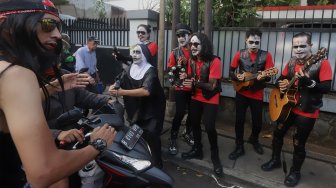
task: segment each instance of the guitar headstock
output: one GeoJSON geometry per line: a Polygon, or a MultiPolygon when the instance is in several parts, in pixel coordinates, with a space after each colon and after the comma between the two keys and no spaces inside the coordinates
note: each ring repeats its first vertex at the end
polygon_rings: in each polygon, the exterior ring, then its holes
{"type": "Polygon", "coordinates": [[[322,47],[321,47],[316,54],[312,55],[307,61],[305,65],[305,67],[307,67],[318,62],[320,60],[324,58],[325,58],[326,54],[326,50],[327,52],[326,48],[322,47]]]}
{"type": "Polygon", "coordinates": [[[278,73],[278,69],[276,67],[272,67],[272,68],[267,69],[263,71],[266,76],[272,76],[277,74],[278,73]]]}

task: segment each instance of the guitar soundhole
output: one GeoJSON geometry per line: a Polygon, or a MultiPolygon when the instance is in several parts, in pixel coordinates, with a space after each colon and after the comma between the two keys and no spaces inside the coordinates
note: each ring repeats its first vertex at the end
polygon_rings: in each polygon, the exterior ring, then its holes
{"type": "Polygon", "coordinates": [[[278,107],[276,95],[274,97],[275,102],[275,106],[278,107]]]}

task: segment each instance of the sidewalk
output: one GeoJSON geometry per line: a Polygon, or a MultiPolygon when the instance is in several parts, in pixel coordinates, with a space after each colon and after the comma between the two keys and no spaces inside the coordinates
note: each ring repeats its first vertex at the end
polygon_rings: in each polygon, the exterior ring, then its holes
{"type": "MultiPolygon", "coordinates": [[[[224,180],[226,176],[232,178],[242,181],[244,185],[250,185],[250,187],[258,187],[281,188],[286,187],[283,183],[285,175],[281,167],[280,168],[270,172],[265,172],[260,169],[261,165],[269,160],[271,155],[270,140],[261,141],[264,147],[265,152],[264,155],[259,155],[254,152],[252,145],[245,143],[245,155],[234,161],[229,159],[228,158],[229,153],[233,151],[235,147],[235,142],[232,134],[234,133],[221,130],[218,130],[218,142],[220,153],[220,158],[224,168],[224,180]]],[[[309,157],[306,158],[301,171],[301,180],[297,188],[336,188],[336,165],[326,161],[335,161],[333,158],[325,160],[321,154],[315,153],[309,153],[309,157]]],[[[195,170],[211,176],[213,168],[210,157],[210,150],[208,142],[207,134],[203,131],[202,138],[204,157],[203,161],[194,159],[190,160],[185,160],[181,159],[181,152],[189,151],[191,147],[184,142],[180,136],[178,140],[179,152],[175,157],[168,154],[167,150],[169,143],[171,122],[167,119],[164,124],[164,132],[161,137],[162,143],[162,152],[165,159],[176,163],[181,166],[195,170]]],[[[288,172],[290,168],[292,156],[292,149],[286,150],[285,154],[288,172]]],[[[180,132],[185,128],[182,125],[180,132]]]]}

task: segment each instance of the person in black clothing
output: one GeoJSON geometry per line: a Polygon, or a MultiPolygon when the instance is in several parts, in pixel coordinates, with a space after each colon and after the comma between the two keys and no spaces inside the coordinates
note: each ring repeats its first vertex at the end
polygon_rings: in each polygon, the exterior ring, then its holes
{"type": "Polygon", "coordinates": [[[229,154],[229,159],[234,160],[245,154],[244,145],[244,127],[247,108],[250,107],[252,120],[252,131],[248,141],[253,145],[255,152],[261,155],[264,153],[262,146],[259,143],[259,135],[262,128],[262,120],[263,100],[264,90],[266,81],[270,81],[271,77],[267,77],[260,71],[274,67],[272,56],[269,52],[260,49],[262,32],[257,29],[251,29],[246,32],[246,44],[247,48],[239,50],[235,55],[231,63],[230,70],[230,76],[233,81],[244,81],[246,72],[258,75],[253,85],[247,88],[242,88],[242,90],[236,92],[236,118],[235,122],[236,146],[234,151],[229,154]],[[236,70],[239,70],[236,74],[236,70]]]}
{"type": "MultiPolygon", "coordinates": [[[[194,140],[194,145],[190,151],[182,153],[181,157],[184,159],[190,159],[194,158],[199,159],[203,159],[202,140],[201,120],[203,116],[203,123],[208,136],[208,140],[210,145],[211,157],[214,173],[218,176],[223,176],[223,170],[219,155],[217,136],[217,132],[215,126],[216,117],[217,115],[221,88],[220,79],[222,75],[221,63],[219,58],[213,55],[213,50],[211,42],[205,34],[201,33],[193,33],[191,37],[189,44],[190,45],[191,57],[189,61],[188,76],[191,79],[185,79],[183,83],[185,87],[193,88],[192,98],[190,104],[190,110],[189,114],[193,132],[194,140]]],[[[180,78],[186,78],[187,74],[182,74],[180,78]]]]}
{"type": "Polygon", "coordinates": [[[298,94],[294,96],[297,101],[296,105],[292,108],[288,117],[284,122],[278,122],[280,123],[273,133],[272,150],[272,156],[270,160],[261,166],[261,169],[265,171],[270,171],[281,166],[281,161],[280,156],[283,144],[283,138],[290,127],[295,126],[295,133],[293,136],[293,144],[294,148],[292,166],[289,173],[284,180],[284,184],[289,187],[294,187],[299,183],[301,176],[300,171],[306,156],[305,145],[311,131],[313,130],[315,122],[319,115],[319,110],[323,105],[322,101],[323,93],[327,92],[331,89],[332,71],[329,61],[325,59],[315,62],[303,71],[303,68],[307,61],[312,55],[311,49],[312,45],[311,40],[311,35],[307,33],[299,33],[294,36],[292,42],[293,56],[286,65],[281,75],[277,80],[276,85],[280,90],[280,92],[286,92],[289,82],[295,76],[298,78],[293,85],[293,89],[297,88],[298,94]]]}
{"type": "MultiPolygon", "coordinates": [[[[176,35],[179,43],[179,47],[173,49],[169,57],[168,66],[171,75],[173,80],[171,80],[175,91],[175,102],[176,110],[171,129],[171,141],[168,150],[171,155],[176,155],[178,152],[177,140],[179,129],[181,125],[181,122],[186,112],[186,108],[190,111],[189,107],[191,96],[191,88],[187,88],[182,85],[181,79],[179,79],[180,74],[185,73],[183,72],[188,72],[188,62],[190,58],[190,52],[188,44],[191,33],[191,28],[187,25],[182,23],[176,24],[176,35]]],[[[189,145],[194,145],[189,115],[186,121],[186,127],[185,132],[182,136],[189,145]]]]}
{"type": "Polygon", "coordinates": [[[133,62],[117,79],[120,81],[120,89],[115,89],[113,84],[109,89],[109,92],[114,96],[123,96],[126,111],[128,116],[128,120],[133,124],[134,123],[140,126],[144,131],[144,139],[148,142],[153,154],[153,164],[161,168],[162,167],[161,150],[161,142],[160,137],[163,126],[163,123],[165,111],[165,98],[164,93],[159,81],[156,69],[148,62],[151,57],[147,46],[143,44],[137,44],[131,51],[133,62]]]}

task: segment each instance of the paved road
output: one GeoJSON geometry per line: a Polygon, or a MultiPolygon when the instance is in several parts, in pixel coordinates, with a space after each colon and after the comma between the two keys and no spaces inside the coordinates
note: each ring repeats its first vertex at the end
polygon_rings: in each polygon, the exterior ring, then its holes
{"type": "Polygon", "coordinates": [[[226,188],[230,187],[231,188],[248,187],[250,188],[251,186],[241,183],[231,183],[235,181],[233,180],[228,177],[220,178],[218,179],[218,183],[216,183],[215,179],[201,172],[192,170],[185,167],[182,167],[173,162],[169,160],[165,160],[164,163],[164,168],[167,173],[173,177],[175,181],[174,186],[174,188],[215,188],[222,187],[226,188]]]}

